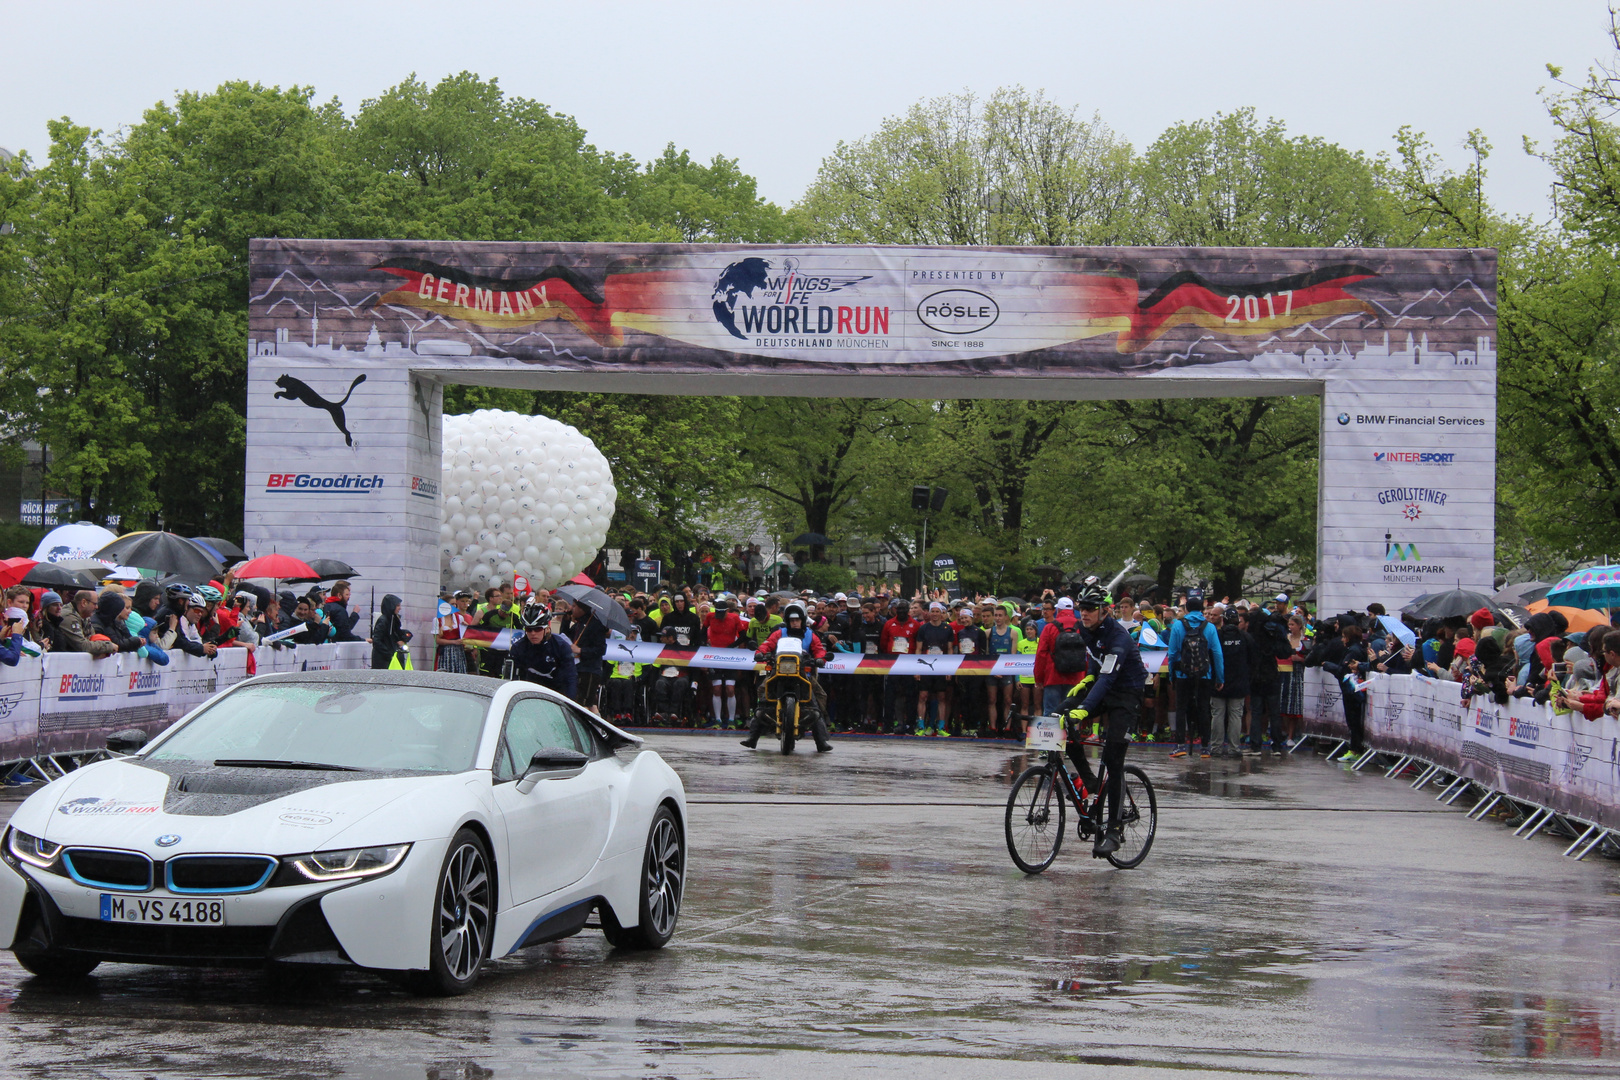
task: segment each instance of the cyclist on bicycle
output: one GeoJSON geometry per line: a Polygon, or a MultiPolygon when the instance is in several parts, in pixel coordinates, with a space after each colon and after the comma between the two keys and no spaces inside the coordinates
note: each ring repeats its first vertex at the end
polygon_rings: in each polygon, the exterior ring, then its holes
{"type": "Polygon", "coordinates": [[[1084,584],[1075,600],[1088,653],[1088,676],[1071,689],[1066,699],[1064,718],[1074,728],[1066,746],[1068,755],[1089,789],[1097,783],[1085,754],[1080,727],[1093,715],[1102,719],[1104,729],[1101,765],[1106,774],[1107,828],[1099,832],[1092,854],[1100,858],[1118,851],[1123,841],[1120,819],[1124,763],[1130,731],[1134,731],[1147,675],[1137,645],[1123,625],[1110,612],[1111,596],[1095,581],[1084,584]]]}
{"type": "Polygon", "coordinates": [[[513,642],[508,657],[514,679],[536,683],[554,690],[571,699],[576,697],[577,677],[572,645],[568,638],[551,631],[551,614],[543,605],[532,603],[522,610],[519,621],[524,636],[513,642]]]}

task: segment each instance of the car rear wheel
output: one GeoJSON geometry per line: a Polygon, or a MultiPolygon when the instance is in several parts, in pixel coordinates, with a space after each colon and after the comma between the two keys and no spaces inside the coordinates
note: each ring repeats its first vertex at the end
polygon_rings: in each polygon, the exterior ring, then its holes
{"type": "Polygon", "coordinates": [[[613,948],[643,950],[662,948],[673,936],[683,896],[685,873],[685,854],[684,837],[674,814],[667,805],[659,808],[652,821],[645,850],[639,904],[639,925],[629,928],[623,928],[604,904],[600,914],[604,935],[613,948]]]}
{"type": "Polygon", "coordinates": [[[431,926],[429,970],[413,974],[413,988],[420,993],[436,996],[451,996],[467,992],[474,985],[489,954],[494,897],[489,854],[479,835],[465,828],[452,839],[440,872],[431,926]]]}

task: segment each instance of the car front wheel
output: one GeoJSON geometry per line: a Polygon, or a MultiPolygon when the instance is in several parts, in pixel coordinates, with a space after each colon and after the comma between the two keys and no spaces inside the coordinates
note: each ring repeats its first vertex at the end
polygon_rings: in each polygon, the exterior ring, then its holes
{"type": "Polygon", "coordinates": [[[431,924],[429,970],[415,974],[414,987],[419,993],[437,996],[451,996],[467,992],[474,985],[489,954],[494,895],[489,853],[481,838],[473,830],[463,829],[452,839],[441,869],[431,924]]]}
{"type": "Polygon", "coordinates": [[[621,927],[611,911],[604,906],[600,913],[605,937],[614,948],[643,950],[662,948],[673,936],[683,896],[685,873],[685,854],[684,837],[673,811],[667,805],[660,807],[652,820],[644,856],[639,903],[639,925],[628,929],[621,927]]]}

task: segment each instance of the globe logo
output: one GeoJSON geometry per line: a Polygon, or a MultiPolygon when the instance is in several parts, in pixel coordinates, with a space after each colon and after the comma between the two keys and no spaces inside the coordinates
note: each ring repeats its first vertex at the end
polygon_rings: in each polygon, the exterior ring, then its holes
{"type": "Polygon", "coordinates": [[[1348,425],[1351,419],[1349,413],[1340,413],[1337,417],[1337,421],[1341,426],[1348,425]]]}

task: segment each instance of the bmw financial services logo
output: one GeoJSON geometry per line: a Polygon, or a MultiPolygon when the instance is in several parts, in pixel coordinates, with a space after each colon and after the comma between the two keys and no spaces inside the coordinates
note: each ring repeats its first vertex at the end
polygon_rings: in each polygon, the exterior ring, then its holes
{"type": "Polygon", "coordinates": [[[1337,415],[1337,422],[1342,426],[1350,425],[1351,419],[1350,414],[1341,412],[1341,413],[1337,415]]]}
{"type": "Polygon", "coordinates": [[[166,848],[171,847],[179,843],[182,838],[176,834],[165,834],[154,839],[157,846],[166,848]]]}

